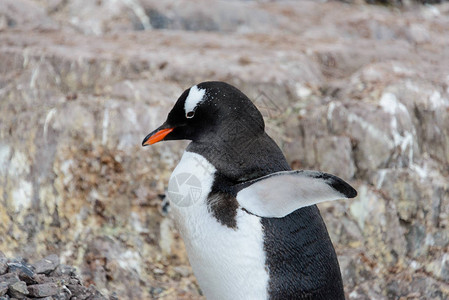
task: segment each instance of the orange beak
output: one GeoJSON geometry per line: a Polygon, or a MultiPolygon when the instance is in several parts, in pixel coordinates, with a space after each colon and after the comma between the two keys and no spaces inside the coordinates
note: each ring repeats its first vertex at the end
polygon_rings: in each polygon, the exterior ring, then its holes
{"type": "Polygon", "coordinates": [[[151,145],[156,143],[164,139],[168,134],[174,130],[174,128],[166,128],[164,129],[156,130],[145,137],[145,138],[142,143],[142,146],[151,145]]]}

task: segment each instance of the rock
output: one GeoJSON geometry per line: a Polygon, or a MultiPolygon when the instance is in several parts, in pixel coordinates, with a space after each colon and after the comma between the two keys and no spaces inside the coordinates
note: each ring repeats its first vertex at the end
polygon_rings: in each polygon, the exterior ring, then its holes
{"type": "Polygon", "coordinates": [[[34,297],[43,297],[52,296],[58,294],[59,290],[58,286],[56,284],[52,283],[43,283],[45,284],[40,284],[32,285],[28,286],[28,290],[30,295],[34,297]]]}
{"type": "Polygon", "coordinates": [[[421,274],[416,274],[411,276],[410,284],[407,285],[403,284],[410,281],[400,276],[394,276],[388,284],[387,294],[393,298],[397,298],[406,297],[420,299],[428,297],[431,299],[446,299],[447,289],[449,285],[445,284],[438,284],[436,280],[432,278],[426,277],[421,274]]]}
{"type": "Polygon", "coordinates": [[[27,283],[35,283],[34,279],[33,278],[35,274],[31,267],[22,262],[9,262],[8,265],[8,271],[11,273],[16,273],[19,277],[19,279],[26,282],[27,283]]]}
{"type": "Polygon", "coordinates": [[[316,145],[317,160],[320,170],[326,170],[326,172],[336,175],[347,180],[353,178],[355,171],[351,142],[348,137],[332,137],[328,138],[321,138],[317,140],[316,145]]]}
{"type": "Polygon", "coordinates": [[[3,258],[0,258],[0,275],[2,275],[6,273],[8,269],[7,259],[3,258]]]}
{"type": "Polygon", "coordinates": [[[89,297],[89,299],[94,300],[107,300],[97,289],[94,285],[90,285],[88,289],[91,294],[89,297]]]}
{"type": "Polygon", "coordinates": [[[58,277],[49,277],[44,274],[35,274],[32,279],[33,281],[33,282],[29,284],[31,284],[35,283],[39,284],[43,283],[52,282],[58,277]]]}
{"type": "Polygon", "coordinates": [[[47,29],[55,29],[57,26],[55,22],[46,14],[43,7],[32,2],[33,1],[23,0],[16,1],[4,0],[0,5],[0,15],[6,18],[4,26],[0,25],[0,29],[13,28],[19,28],[23,27],[31,29],[34,28],[47,29]]]}
{"type": "Polygon", "coordinates": [[[18,277],[18,275],[14,273],[6,273],[8,274],[0,275],[0,282],[5,282],[9,284],[10,285],[16,282],[18,282],[21,280],[18,277]]]}
{"type": "Polygon", "coordinates": [[[61,264],[59,264],[55,270],[51,273],[51,276],[56,276],[54,277],[63,276],[76,276],[76,268],[75,268],[72,266],[61,264]]]}
{"type": "Polygon", "coordinates": [[[7,292],[9,287],[9,284],[6,282],[0,282],[0,296],[4,296],[7,292]]]}
{"type": "Polygon", "coordinates": [[[87,299],[90,295],[91,294],[88,288],[77,284],[68,284],[67,287],[73,295],[77,295],[77,298],[82,300],[87,299]]]}
{"type": "Polygon", "coordinates": [[[175,272],[179,273],[181,276],[185,277],[189,276],[192,272],[193,271],[189,268],[184,266],[177,266],[173,268],[175,272]]]}
{"type": "Polygon", "coordinates": [[[391,267],[395,266],[406,254],[406,240],[398,219],[397,218],[397,212],[392,204],[377,196],[375,192],[366,186],[360,186],[358,198],[352,202],[349,210],[351,214],[357,221],[365,238],[364,242],[367,247],[366,252],[368,258],[375,259],[376,263],[391,267]],[[391,230],[392,227],[396,230],[391,230]]]}
{"type": "Polygon", "coordinates": [[[407,251],[410,256],[414,257],[418,257],[427,254],[427,250],[428,246],[425,242],[426,236],[426,230],[423,224],[416,223],[410,226],[408,233],[406,234],[407,246],[407,251]]]}
{"type": "Polygon", "coordinates": [[[245,32],[252,31],[261,31],[265,29],[276,27],[278,20],[281,16],[272,15],[250,4],[244,6],[238,3],[230,3],[214,1],[212,7],[207,7],[211,2],[200,1],[201,5],[193,5],[187,1],[182,1],[178,3],[171,1],[162,3],[158,1],[144,1],[144,7],[149,17],[152,27],[156,29],[172,29],[194,31],[218,31],[222,32],[241,31],[245,32]]]}
{"type": "Polygon", "coordinates": [[[27,295],[29,294],[26,283],[22,281],[19,281],[14,283],[9,286],[9,292],[8,292],[11,297],[19,298],[19,299],[23,298],[27,295]]]}
{"type": "Polygon", "coordinates": [[[444,253],[441,258],[440,257],[436,259],[429,264],[425,266],[426,271],[432,273],[436,278],[446,282],[449,282],[449,254],[444,253]]]}
{"type": "Polygon", "coordinates": [[[356,286],[366,281],[373,279],[372,272],[373,266],[366,258],[365,253],[351,253],[352,255],[339,256],[339,261],[343,279],[346,283],[346,287],[352,290],[356,286]]]}
{"type": "Polygon", "coordinates": [[[48,256],[43,259],[38,261],[33,265],[37,274],[48,274],[55,270],[59,265],[59,258],[57,255],[53,254],[48,256]]]}

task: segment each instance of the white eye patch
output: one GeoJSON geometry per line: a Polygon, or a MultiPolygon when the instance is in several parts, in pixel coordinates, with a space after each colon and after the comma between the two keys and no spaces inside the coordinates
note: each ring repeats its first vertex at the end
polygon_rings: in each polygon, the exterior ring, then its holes
{"type": "Polygon", "coordinates": [[[190,112],[194,111],[197,105],[201,103],[204,99],[203,100],[205,93],[206,89],[199,89],[196,85],[192,87],[191,87],[188,95],[185,101],[184,110],[185,108],[186,117],[189,112],[190,112]]]}

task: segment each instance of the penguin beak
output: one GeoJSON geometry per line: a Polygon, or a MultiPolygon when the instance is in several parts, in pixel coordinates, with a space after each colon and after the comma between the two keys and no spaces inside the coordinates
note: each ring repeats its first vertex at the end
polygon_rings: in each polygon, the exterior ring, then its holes
{"type": "Polygon", "coordinates": [[[168,134],[174,130],[174,128],[167,128],[167,124],[164,124],[149,134],[145,137],[142,143],[142,146],[145,146],[154,144],[164,139],[168,134]]]}

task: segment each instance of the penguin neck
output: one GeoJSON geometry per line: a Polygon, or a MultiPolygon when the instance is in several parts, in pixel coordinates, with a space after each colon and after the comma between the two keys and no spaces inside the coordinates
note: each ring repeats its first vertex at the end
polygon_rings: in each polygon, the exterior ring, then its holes
{"type": "Polygon", "coordinates": [[[291,170],[284,156],[279,148],[273,140],[263,131],[259,133],[255,132],[244,132],[247,134],[242,134],[242,128],[238,131],[227,131],[226,135],[215,135],[215,137],[206,138],[199,141],[192,141],[185,151],[194,152],[203,156],[216,168],[218,173],[229,181],[235,184],[270,174],[274,172],[291,170]],[[233,136],[232,132],[238,133],[233,136]]]}

